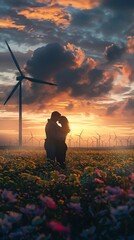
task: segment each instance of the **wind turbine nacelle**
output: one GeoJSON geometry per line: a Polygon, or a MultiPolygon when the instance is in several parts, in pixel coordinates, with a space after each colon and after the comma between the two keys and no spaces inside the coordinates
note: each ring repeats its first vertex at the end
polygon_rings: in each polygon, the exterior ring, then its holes
{"type": "Polygon", "coordinates": [[[20,76],[22,75],[16,77],[17,82],[18,81],[22,81],[24,78],[24,76],[20,76]]]}

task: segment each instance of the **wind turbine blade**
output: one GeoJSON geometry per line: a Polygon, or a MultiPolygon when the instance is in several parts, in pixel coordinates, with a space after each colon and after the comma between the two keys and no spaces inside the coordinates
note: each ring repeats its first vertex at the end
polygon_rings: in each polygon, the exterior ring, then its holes
{"type": "Polygon", "coordinates": [[[82,130],[80,134],[80,136],[81,136],[84,130],[82,130]]]}
{"type": "Polygon", "coordinates": [[[24,78],[32,82],[41,83],[42,84],[46,84],[50,85],[57,86],[57,84],[52,83],[40,80],[28,77],[24,76],[24,78]]]}
{"type": "Polygon", "coordinates": [[[4,106],[11,97],[14,93],[18,87],[20,83],[19,81],[12,90],[8,97],[4,103],[4,106]]]}
{"type": "Polygon", "coordinates": [[[28,141],[32,140],[33,138],[32,136],[28,141]]]}
{"type": "Polygon", "coordinates": [[[6,40],[5,41],[6,43],[11,55],[16,66],[22,76],[23,76],[23,74],[16,59],[11,49],[6,40]]]}

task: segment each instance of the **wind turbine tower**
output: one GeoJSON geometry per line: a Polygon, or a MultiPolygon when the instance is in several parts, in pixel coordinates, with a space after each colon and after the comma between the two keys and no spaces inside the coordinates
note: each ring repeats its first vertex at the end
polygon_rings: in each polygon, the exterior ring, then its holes
{"type": "Polygon", "coordinates": [[[109,148],[111,145],[111,135],[109,133],[109,137],[108,142],[109,148]]]}
{"type": "Polygon", "coordinates": [[[5,41],[12,58],[20,74],[20,75],[16,77],[17,83],[13,88],[11,92],[4,103],[4,106],[12,96],[17,89],[18,87],[19,89],[19,147],[21,150],[22,146],[22,83],[24,79],[25,79],[32,82],[36,83],[52,85],[53,86],[57,86],[57,84],[52,83],[44,81],[29,77],[25,76],[22,71],[18,63],[16,58],[15,57],[15,56],[12,51],[8,43],[6,42],[8,41],[5,41]]]}
{"type": "Polygon", "coordinates": [[[80,149],[82,137],[81,136],[84,130],[83,130],[79,133],[81,134],[75,135],[78,136],[78,141],[79,147],[80,149]]]}
{"type": "Polygon", "coordinates": [[[115,138],[114,139],[116,148],[118,144],[118,142],[117,138],[118,138],[116,134],[115,133],[114,131],[115,138]]]}
{"type": "Polygon", "coordinates": [[[96,132],[96,133],[98,136],[98,147],[102,146],[101,145],[101,135],[96,132]]]}

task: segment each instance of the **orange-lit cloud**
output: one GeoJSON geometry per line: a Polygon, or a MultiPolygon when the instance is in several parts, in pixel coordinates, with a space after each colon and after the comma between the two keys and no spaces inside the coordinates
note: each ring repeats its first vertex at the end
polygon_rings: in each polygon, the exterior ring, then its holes
{"type": "Polygon", "coordinates": [[[39,7],[35,8],[28,8],[19,12],[18,15],[22,15],[29,19],[36,19],[41,21],[46,20],[53,22],[58,26],[61,28],[67,28],[70,23],[71,19],[71,15],[68,13],[67,13],[62,9],[57,6],[52,5],[52,6],[39,7]]]}
{"type": "Polygon", "coordinates": [[[131,74],[132,76],[133,71],[132,67],[127,63],[123,66],[122,71],[122,73],[129,79],[131,79],[131,74]]]}
{"type": "Polygon", "coordinates": [[[133,52],[134,54],[134,36],[130,36],[129,38],[128,36],[128,52],[132,54],[133,52]]]}
{"type": "Polygon", "coordinates": [[[67,49],[71,51],[75,57],[75,61],[78,67],[81,66],[81,65],[83,62],[85,58],[85,55],[81,48],[77,48],[74,44],[68,43],[66,48],[65,46],[66,51],[67,49]]]}
{"type": "Polygon", "coordinates": [[[24,25],[16,25],[16,23],[10,18],[3,18],[1,19],[0,20],[0,28],[15,28],[19,30],[23,30],[25,27],[24,25]]]}
{"type": "MultiPolygon", "coordinates": [[[[91,9],[99,4],[100,0],[52,0],[51,3],[52,4],[58,4],[62,6],[68,7],[69,6],[73,6],[74,8],[85,9],[91,9]]],[[[44,0],[37,0],[37,2],[44,2],[44,0]]]]}

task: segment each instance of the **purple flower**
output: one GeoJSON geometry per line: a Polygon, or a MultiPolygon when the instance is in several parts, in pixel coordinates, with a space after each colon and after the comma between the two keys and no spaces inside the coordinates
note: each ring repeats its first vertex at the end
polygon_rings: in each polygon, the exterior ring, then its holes
{"type": "Polygon", "coordinates": [[[10,191],[6,190],[5,188],[1,194],[2,199],[7,201],[12,202],[12,203],[17,201],[16,198],[17,194],[15,193],[14,195],[12,191],[10,191]]]}
{"type": "Polygon", "coordinates": [[[106,189],[107,190],[109,194],[120,195],[124,195],[125,191],[119,187],[118,186],[114,187],[106,186],[105,190],[106,189]]]}
{"type": "Polygon", "coordinates": [[[82,209],[80,203],[74,203],[70,202],[67,206],[70,208],[74,209],[75,210],[77,211],[75,212],[81,213],[82,211],[82,209]]]}
{"type": "Polygon", "coordinates": [[[43,209],[37,208],[37,206],[33,204],[27,204],[25,208],[20,208],[20,211],[25,214],[28,215],[40,215],[45,211],[43,209]]]}

